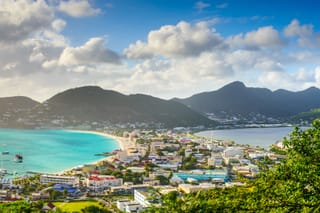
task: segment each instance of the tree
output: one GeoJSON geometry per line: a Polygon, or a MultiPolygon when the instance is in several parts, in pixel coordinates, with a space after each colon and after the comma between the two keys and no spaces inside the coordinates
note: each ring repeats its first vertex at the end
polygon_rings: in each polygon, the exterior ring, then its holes
{"type": "Polygon", "coordinates": [[[90,205],[92,206],[88,206],[82,209],[81,212],[86,213],[111,213],[111,211],[104,209],[94,205],[90,205]]]}
{"type": "Polygon", "coordinates": [[[182,198],[175,194],[168,194],[163,197],[163,207],[157,208],[152,208],[151,212],[320,212],[320,120],[315,120],[311,128],[304,130],[297,128],[290,134],[290,138],[283,141],[286,148],[286,159],[279,164],[276,164],[273,169],[268,170],[261,174],[256,180],[249,182],[243,187],[217,188],[207,191],[200,191],[196,193],[190,193],[182,198]]]}
{"type": "Polygon", "coordinates": [[[170,182],[169,178],[166,177],[162,175],[159,176],[158,177],[157,175],[156,180],[159,180],[160,181],[160,185],[168,185],[170,182]]]}

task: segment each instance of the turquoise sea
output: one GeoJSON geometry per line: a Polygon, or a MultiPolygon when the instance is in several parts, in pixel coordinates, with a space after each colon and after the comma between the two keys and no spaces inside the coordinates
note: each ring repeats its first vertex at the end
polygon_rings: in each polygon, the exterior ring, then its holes
{"type": "Polygon", "coordinates": [[[119,144],[115,140],[96,134],[58,130],[28,130],[6,129],[0,129],[0,168],[4,168],[10,172],[16,172],[20,175],[24,175],[26,171],[31,171],[49,173],[57,172],[74,167],[99,160],[103,156],[95,156],[95,154],[112,151],[119,148],[119,144]],[[14,158],[16,154],[21,154],[23,157],[23,163],[15,163],[14,158]],[[4,154],[5,150],[9,152],[9,154],[4,154]]]}
{"type": "Polygon", "coordinates": [[[236,129],[214,130],[200,132],[195,135],[197,135],[210,138],[233,141],[239,144],[248,144],[252,146],[257,146],[268,149],[270,145],[274,144],[277,141],[281,140],[289,134],[293,129],[293,127],[277,127],[275,128],[254,128],[236,129]]]}

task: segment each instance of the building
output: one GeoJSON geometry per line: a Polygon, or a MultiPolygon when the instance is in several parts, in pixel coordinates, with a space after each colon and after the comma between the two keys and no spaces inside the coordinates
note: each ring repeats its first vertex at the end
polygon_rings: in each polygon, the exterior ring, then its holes
{"type": "Polygon", "coordinates": [[[0,200],[4,200],[10,198],[11,198],[11,192],[8,190],[0,190],[0,200]]]}
{"type": "Polygon", "coordinates": [[[215,187],[215,185],[210,183],[202,183],[198,185],[186,184],[179,184],[178,189],[178,190],[188,194],[188,193],[195,192],[202,190],[207,190],[211,189],[215,187]]]}
{"type": "Polygon", "coordinates": [[[221,167],[222,167],[223,163],[223,159],[220,153],[212,153],[210,158],[208,160],[208,166],[221,167]]]}
{"type": "Polygon", "coordinates": [[[179,182],[179,180],[185,182],[189,179],[195,180],[199,182],[207,182],[209,181],[222,183],[227,182],[228,178],[228,173],[227,169],[215,169],[213,170],[196,170],[181,172],[173,173],[173,176],[170,181],[175,180],[175,182],[179,182]]]}
{"type": "Polygon", "coordinates": [[[12,179],[10,178],[3,178],[0,180],[0,184],[2,187],[2,189],[11,188],[13,184],[12,183],[12,179]]]}
{"type": "Polygon", "coordinates": [[[162,185],[164,186],[159,186],[155,187],[160,194],[163,195],[167,194],[171,192],[175,192],[177,191],[177,187],[176,187],[169,185],[162,185]]]}
{"type": "Polygon", "coordinates": [[[143,190],[139,189],[141,190],[134,190],[134,200],[140,204],[144,207],[148,207],[152,205],[151,204],[149,200],[149,199],[151,195],[151,194],[147,189],[143,190]]]}
{"type": "Polygon", "coordinates": [[[102,191],[105,189],[116,186],[121,186],[123,183],[123,179],[121,178],[117,178],[113,176],[101,175],[92,175],[86,179],[86,183],[89,190],[94,191],[102,191]]]}
{"type": "Polygon", "coordinates": [[[238,158],[238,159],[243,157],[243,151],[241,147],[227,147],[224,151],[223,153],[223,157],[228,158],[238,158]]]}
{"type": "Polygon", "coordinates": [[[50,175],[41,175],[40,178],[40,183],[43,184],[51,183],[60,184],[68,184],[74,186],[79,186],[79,177],[73,176],[68,176],[50,175]]]}
{"type": "Polygon", "coordinates": [[[149,177],[154,179],[159,176],[163,176],[169,178],[171,174],[171,171],[158,169],[157,170],[149,173],[149,177]]]}
{"type": "Polygon", "coordinates": [[[121,186],[110,187],[110,194],[115,195],[130,195],[134,194],[134,190],[139,189],[145,189],[151,186],[144,184],[132,185],[128,185],[125,183],[121,186]]]}
{"type": "Polygon", "coordinates": [[[117,203],[117,207],[120,211],[125,212],[137,212],[137,213],[144,209],[141,204],[138,203],[138,202],[127,200],[118,200],[117,203]]]}
{"type": "Polygon", "coordinates": [[[44,199],[49,199],[50,197],[50,196],[48,192],[40,192],[38,193],[31,193],[31,199],[32,201],[44,199]]]}
{"type": "Polygon", "coordinates": [[[143,184],[152,186],[156,186],[160,185],[160,180],[158,180],[151,178],[144,177],[143,180],[143,184]]]}

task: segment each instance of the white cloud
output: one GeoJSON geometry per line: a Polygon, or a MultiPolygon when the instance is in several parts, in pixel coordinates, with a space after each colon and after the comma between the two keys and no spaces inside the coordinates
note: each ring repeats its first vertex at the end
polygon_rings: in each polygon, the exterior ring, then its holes
{"type": "Polygon", "coordinates": [[[261,84],[266,86],[272,89],[282,89],[284,88],[288,90],[297,91],[309,88],[309,87],[314,86],[319,87],[320,85],[320,66],[316,66],[313,70],[308,70],[308,71],[303,68],[299,69],[298,71],[289,73],[290,72],[263,72],[259,77],[259,81],[261,84]]]}
{"type": "Polygon", "coordinates": [[[182,57],[189,56],[197,56],[203,52],[209,51],[215,48],[223,48],[223,41],[220,35],[214,32],[214,30],[209,28],[208,22],[200,22],[193,25],[189,23],[185,22],[180,22],[176,25],[167,25],[162,27],[158,30],[151,31],[148,35],[148,40],[146,44],[138,40],[136,44],[131,45],[126,49],[124,50],[124,54],[129,58],[142,58],[151,57],[152,55],[173,56],[178,56],[182,57]]]}
{"type": "Polygon", "coordinates": [[[101,13],[101,10],[97,8],[96,9],[92,7],[88,1],[89,0],[71,0],[67,1],[61,1],[58,7],[59,10],[73,17],[83,17],[95,15],[101,13]]]}
{"type": "Polygon", "coordinates": [[[291,23],[287,26],[286,26],[284,30],[284,34],[288,37],[298,37],[297,42],[298,40],[298,44],[300,47],[311,48],[319,47],[320,45],[320,38],[319,34],[314,33],[312,24],[301,25],[299,21],[300,20],[295,19],[291,21],[291,23]]]}
{"type": "Polygon", "coordinates": [[[271,26],[267,26],[265,27],[261,27],[256,30],[243,34],[242,33],[235,36],[232,36],[228,38],[228,42],[234,47],[242,47],[250,49],[257,50],[265,48],[278,48],[282,47],[285,43],[280,37],[279,32],[276,30],[271,26]]]}
{"type": "Polygon", "coordinates": [[[53,10],[48,6],[44,0],[32,1],[34,0],[22,0],[10,1],[6,0],[4,1],[0,1],[0,43],[5,44],[14,42],[28,38],[32,34],[40,30],[45,28],[50,25],[53,18],[53,10]]]}
{"type": "Polygon", "coordinates": [[[318,85],[320,85],[320,66],[317,66],[315,69],[315,79],[318,85]]]}
{"type": "Polygon", "coordinates": [[[94,64],[99,63],[108,63],[119,64],[121,63],[119,55],[113,51],[105,47],[105,42],[103,38],[91,38],[90,40],[86,42],[83,46],[77,47],[66,47],[63,51],[59,59],[59,65],[69,66],[76,65],[94,64]]]}
{"type": "Polygon", "coordinates": [[[296,36],[304,37],[311,36],[313,32],[313,25],[300,25],[300,22],[296,19],[295,19],[291,21],[291,23],[287,26],[286,26],[284,30],[284,34],[289,37],[296,36]]]}
{"type": "Polygon", "coordinates": [[[129,47],[124,50],[124,54],[125,54],[127,58],[134,59],[146,59],[154,57],[154,54],[152,50],[146,44],[139,40],[134,44],[130,44],[129,47]]]}
{"type": "Polygon", "coordinates": [[[208,3],[201,1],[199,1],[195,3],[194,8],[196,8],[200,13],[203,9],[208,8],[211,6],[209,3],[208,3]]]}
{"type": "Polygon", "coordinates": [[[65,28],[66,24],[67,23],[63,20],[61,19],[57,19],[53,21],[51,25],[52,25],[53,30],[57,31],[55,32],[60,32],[65,28]]]}

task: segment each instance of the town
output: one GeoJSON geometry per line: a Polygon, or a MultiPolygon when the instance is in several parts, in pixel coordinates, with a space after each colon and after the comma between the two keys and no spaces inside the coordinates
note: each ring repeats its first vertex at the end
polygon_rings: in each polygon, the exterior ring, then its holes
{"type": "Polygon", "coordinates": [[[47,211],[54,211],[64,205],[78,201],[98,203],[103,208],[115,212],[139,212],[153,206],[161,205],[163,195],[170,193],[178,193],[182,195],[203,190],[208,190],[217,187],[221,188],[245,185],[248,180],[255,179],[259,173],[268,169],[285,158],[282,142],[277,142],[268,150],[258,147],[251,147],[247,145],[239,145],[232,141],[226,141],[196,136],[187,128],[175,128],[171,130],[139,130],[127,131],[123,129],[114,129],[98,130],[112,136],[122,143],[121,149],[115,150],[111,153],[100,152],[107,157],[95,164],[82,165],[63,172],[59,174],[42,174],[38,173],[14,179],[3,177],[1,183],[0,199],[4,202],[11,202],[19,200],[25,200],[31,203],[41,201],[43,205],[38,208],[47,211]]]}

